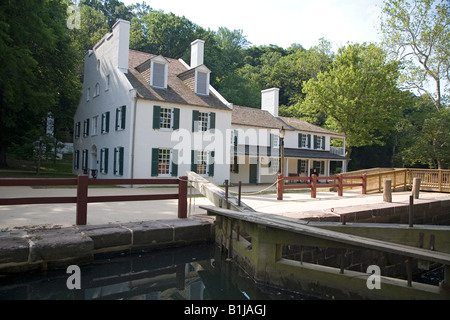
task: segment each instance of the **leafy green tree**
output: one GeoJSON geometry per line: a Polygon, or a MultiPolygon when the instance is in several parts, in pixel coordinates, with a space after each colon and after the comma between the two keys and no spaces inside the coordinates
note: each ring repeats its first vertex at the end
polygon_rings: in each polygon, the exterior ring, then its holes
{"type": "Polygon", "coordinates": [[[391,132],[394,124],[399,116],[401,95],[396,86],[399,75],[398,70],[399,62],[389,62],[385,52],[375,44],[350,44],[340,49],[329,70],[318,74],[317,79],[310,79],[304,86],[305,99],[299,107],[301,112],[306,116],[307,120],[317,123],[322,116],[326,126],[335,131],[344,133],[347,137],[347,156],[351,156],[352,147],[376,145],[383,145],[385,136],[391,132]]]}
{"type": "Polygon", "coordinates": [[[0,2],[0,55],[1,59],[0,70],[1,75],[0,82],[0,165],[6,166],[6,153],[8,148],[12,146],[31,144],[45,134],[46,119],[49,112],[58,108],[65,110],[65,99],[71,100],[75,97],[80,86],[68,84],[69,79],[76,78],[75,74],[77,59],[67,32],[67,3],[55,0],[20,0],[0,2]]]}
{"type": "Polygon", "coordinates": [[[413,89],[426,94],[433,99],[436,109],[441,110],[442,101],[445,100],[445,93],[450,94],[450,6],[448,0],[385,0],[382,15],[381,29],[384,41],[384,46],[388,48],[394,59],[402,61],[404,68],[402,79],[406,89],[413,89]]]}
{"type": "Polygon", "coordinates": [[[185,56],[190,49],[190,43],[196,39],[201,37],[199,35],[204,33],[204,29],[184,17],[179,17],[172,13],[166,14],[160,11],[153,11],[139,18],[133,18],[131,23],[130,48],[141,51],[155,54],[159,54],[171,58],[179,58],[185,56]]]}
{"type": "Polygon", "coordinates": [[[449,148],[450,134],[449,126],[450,120],[450,110],[445,107],[440,111],[436,110],[433,100],[427,96],[421,97],[413,97],[413,102],[410,107],[403,110],[403,116],[397,125],[398,135],[399,137],[398,142],[400,151],[397,156],[396,162],[409,166],[425,166],[442,169],[450,167],[450,146],[449,148]]]}

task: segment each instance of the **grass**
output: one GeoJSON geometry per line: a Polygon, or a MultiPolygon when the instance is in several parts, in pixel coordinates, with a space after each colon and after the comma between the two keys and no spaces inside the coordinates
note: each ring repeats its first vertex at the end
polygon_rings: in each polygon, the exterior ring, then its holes
{"type": "Polygon", "coordinates": [[[61,160],[42,160],[40,168],[40,175],[37,174],[37,166],[35,161],[17,159],[14,155],[7,155],[7,159],[8,167],[0,167],[0,178],[72,178],[77,176],[72,173],[72,154],[65,154],[61,160]]]}

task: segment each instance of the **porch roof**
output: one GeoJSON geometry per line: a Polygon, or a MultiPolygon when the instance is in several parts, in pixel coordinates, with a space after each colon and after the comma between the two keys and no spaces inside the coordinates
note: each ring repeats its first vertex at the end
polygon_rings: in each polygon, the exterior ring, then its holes
{"type": "MultiPolygon", "coordinates": [[[[349,158],[335,154],[329,151],[313,150],[302,149],[288,148],[284,148],[284,156],[287,158],[315,159],[332,160],[342,161],[351,159],[349,158]]],[[[238,145],[233,151],[235,155],[262,156],[280,156],[280,148],[261,147],[257,146],[252,146],[238,145]]]]}

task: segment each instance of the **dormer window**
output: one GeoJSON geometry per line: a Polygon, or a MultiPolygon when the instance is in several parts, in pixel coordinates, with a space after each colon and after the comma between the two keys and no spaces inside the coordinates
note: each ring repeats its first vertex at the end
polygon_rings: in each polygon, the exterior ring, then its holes
{"type": "Polygon", "coordinates": [[[195,93],[201,95],[209,95],[209,89],[210,71],[206,66],[202,65],[203,66],[199,66],[195,72],[195,93]]]}
{"type": "Polygon", "coordinates": [[[153,87],[158,88],[162,88],[166,89],[167,87],[168,71],[168,63],[169,63],[165,58],[160,55],[152,59],[151,58],[150,75],[150,85],[153,87]]]}

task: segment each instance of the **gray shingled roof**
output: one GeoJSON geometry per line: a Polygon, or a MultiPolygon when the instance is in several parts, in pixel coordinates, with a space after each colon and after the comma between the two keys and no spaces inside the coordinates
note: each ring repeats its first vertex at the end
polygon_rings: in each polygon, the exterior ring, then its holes
{"type": "Polygon", "coordinates": [[[183,80],[177,76],[189,70],[178,60],[165,57],[169,62],[168,71],[168,85],[167,89],[161,89],[150,87],[150,59],[157,56],[155,55],[133,50],[129,50],[129,69],[126,75],[132,86],[137,90],[138,96],[143,99],[168,102],[179,104],[191,105],[226,110],[231,110],[222,101],[211,92],[208,96],[197,95],[183,80]]]}
{"type": "MultiPolygon", "coordinates": [[[[267,111],[259,109],[247,107],[237,106],[233,106],[232,119],[232,124],[240,125],[261,127],[273,129],[280,129],[285,124],[271,114],[267,111]]],[[[288,131],[290,128],[285,127],[288,131]]]]}
{"type": "Polygon", "coordinates": [[[303,120],[295,118],[283,117],[279,117],[283,122],[289,126],[294,130],[296,130],[306,132],[325,134],[333,136],[344,137],[345,137],[345,135],[340,133],[335,132],[309,123],[303,120]]]}
{"type": "Polygon", "coordinates": [[[287,130],[307,132],[323,134],[339,137],[345,137],[345,135],[314,125],[300,119],[285,117],[274,117],[269,111],[254,108],[239,106],[233,106],[232,120],[232,124],[267,128],[274,129],[280,129],[283,127],[287,130]]]}

